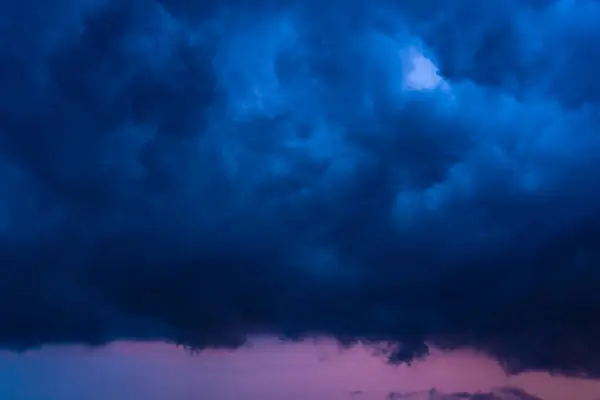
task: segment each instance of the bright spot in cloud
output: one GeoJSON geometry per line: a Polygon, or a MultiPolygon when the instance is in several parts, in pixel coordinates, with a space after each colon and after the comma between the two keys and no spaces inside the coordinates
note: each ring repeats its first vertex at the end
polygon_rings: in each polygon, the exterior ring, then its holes
{"type": "Polygon", "coordinates": [[[419,50],[413,48],[409,50],[410,66],[405,77],[404,85],[406,89],[420,91],[436,89],[440,88],[445,90],[449,90],[449,85],[438,74],[439,70],[437,66],[428,58],[422,54],[419,50]]]}

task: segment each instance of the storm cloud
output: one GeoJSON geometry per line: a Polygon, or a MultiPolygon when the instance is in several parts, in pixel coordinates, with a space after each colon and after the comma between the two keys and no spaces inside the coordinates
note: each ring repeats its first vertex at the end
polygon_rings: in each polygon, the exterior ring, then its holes
{"type": "Polygon", "coordinates": [[[600,78],[595,68],[600,60],[600,3],[595,1],[347,0],[295,1],[91,0],[1,2],[0,8],[0,344],[12,350],[53,343],[103,344],[117,339],[166,340],[198,348],[241,345],[249,335],[267,334],[295,340],[317,335],[371,344],[396,363],[427,355],[428,346],[477,349],[496,358],[511,372],[534,369],[576,375],[600,377],[600,78]],[[416,82],[418,60],[438,67],[416,82]]]}

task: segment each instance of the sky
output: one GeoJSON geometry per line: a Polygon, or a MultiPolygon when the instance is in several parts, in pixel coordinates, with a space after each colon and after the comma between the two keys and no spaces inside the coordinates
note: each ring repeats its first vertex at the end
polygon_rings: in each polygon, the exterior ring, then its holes
{"type": "Polygon", "coordinates": [[[91,350],[73,346],[65,347],[50,347],[20,355],[5,352],[0,355],[0,396],[14,400],[75,400],[83,399],[96,400],[112,399],[117,400],[143,399],[148,400],[198,400],[202,399],[225,400],[306,400],[384,400],[390,392],[408,392],[428,390],[434,387],[443,393],[487,391],[495,387],[509,386],[518,387],[545,400],[596,400],[600,394],[600,381],[551,377],[546,373],[528,373],[508,378],[498,364],[488,358],[465,351],[449,353],[436,352],[426,359],[411,366],[391,366],[359,346],[341,351],[331,340],[297,344],[281,343],[269,338],[254,338],[252,345],[235,351],[209,350],[193,357],[180,348],[162,343],[117,342],[103,348],[91,350]]]}
{"type": "Polygon", "coordinates": [[[482,353],[509,374],[542,373],[589,379],[600,378],[600,144],[600,78],[593,67],[599,59],[600,3],[594,0],[537,1],[410,0],[220,0],[25,0],[0,3],[0,314],[0,348],[10,352],[70,346],[100,347],[123,341],[179,344],[193,350],[232,351],[256,336],[277,338],[289,344],[321,337],[346,346],[358,344],[383,357],[390,366],[415,363],[437,349],[482,353]]]}

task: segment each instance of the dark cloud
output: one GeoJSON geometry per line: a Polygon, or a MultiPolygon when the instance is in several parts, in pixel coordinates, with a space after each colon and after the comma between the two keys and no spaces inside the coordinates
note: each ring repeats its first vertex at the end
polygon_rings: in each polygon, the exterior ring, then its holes
{"type": "Polygon", "coordinates": [[[389,392],[385,400],[419,400],[423,399],[436,400],[543,400],[540,398],[530,394],[519,388],[513,387],[499,387],[486,392],[480,391],[473,393],[463,392],[447,393],[443,393],[433,388],[428,391],[414,392],[389,392]]]}
{"type": "Polygon", "coordinates": [[[253,334],[271,334],[290,339],[324,335],[349,343],[362,340],[399,363],[427,354],[429,344],[445,348],[473,348],[496,357],[511,372],[532,369],[600,377],[600,201],[600,150],[597,60],[600,6],[596,1],[481,1],[314,2],[77,0],[42,2],[27,0],[0,5],[0,170],[0,343],[15,349],[56,342],[101,343],[123,338],[170,340],[196,348],[237,345],[253,334]],[[426,90],[411,90],[407,79],[416,53],[436,61],[445,80],[426,90]]]}

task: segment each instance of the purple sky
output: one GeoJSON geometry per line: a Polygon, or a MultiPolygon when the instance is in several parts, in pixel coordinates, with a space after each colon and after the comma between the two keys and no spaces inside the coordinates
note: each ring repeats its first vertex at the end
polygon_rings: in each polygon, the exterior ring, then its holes
{"type": "Polygon", "coordinates": [[[77,348],[49,348],[24,354],[4,353],[0,355],[0,398],[15,400],[78,400],[84,398],[88,400],[112,399],[177,400],[211,399],[218,400],[248,399],[265,400],[285,398],[291,400],[320,399],[327,400],[346,399],[351,391],[360,390],[364,399],[384,399],[386,392],[422,390],[435,387],[443,391],[471,391],[505,385],[519,386],[548,400],[591,400],[600,394],[600,381],[581,381],[531,373],[507,379],[497,365],[486,359],[468,353],[435,354],[425,361],[409,367],[389,367],[360,347],[340,352],[332,343],[279,344],[269,340],[257,340],[253,347],[230,352],[210,351],[193,358],[182,350],[166,344],[118,343],[96,350],[77,348]]]}

